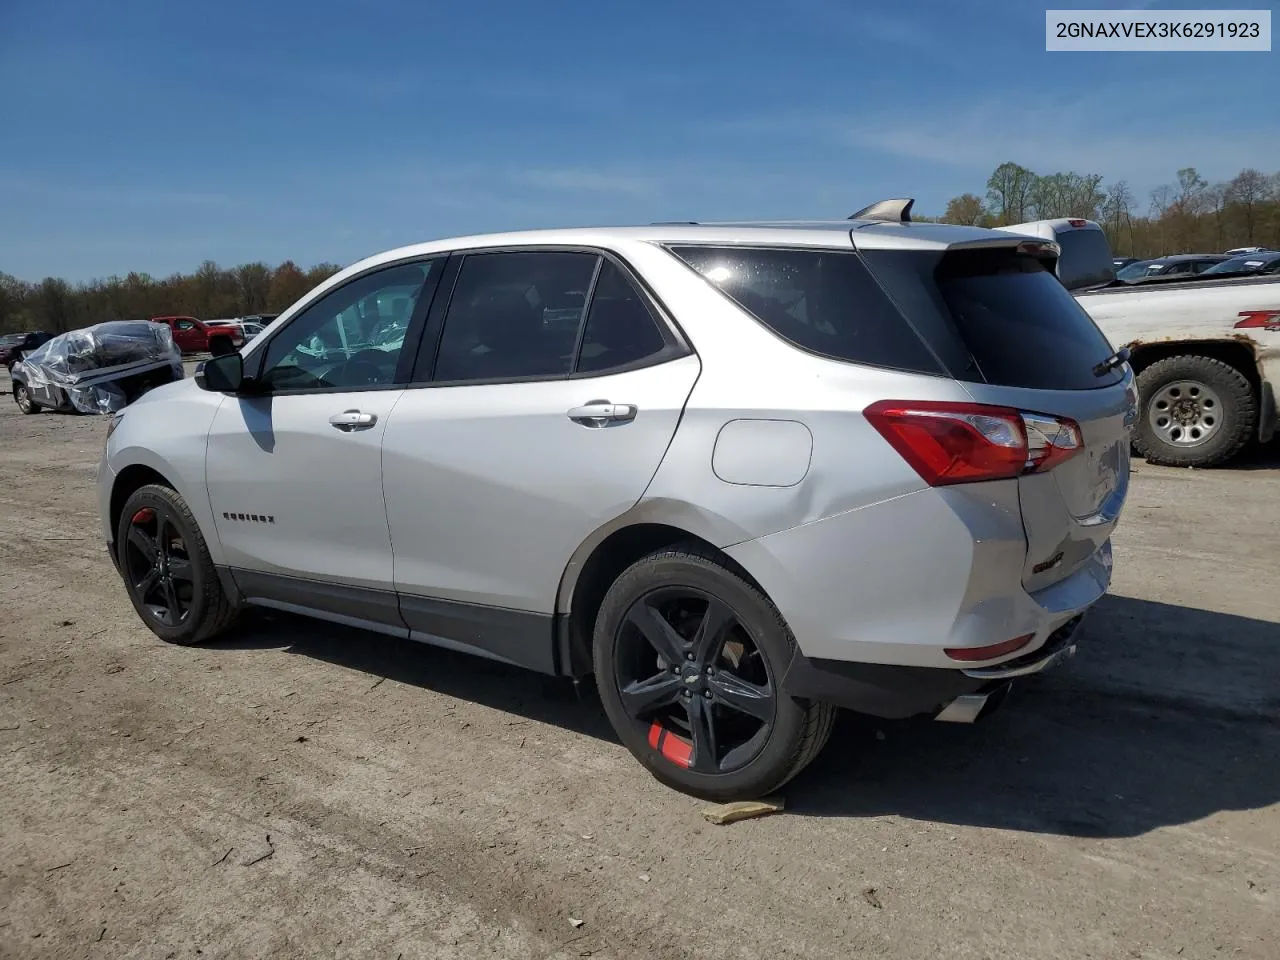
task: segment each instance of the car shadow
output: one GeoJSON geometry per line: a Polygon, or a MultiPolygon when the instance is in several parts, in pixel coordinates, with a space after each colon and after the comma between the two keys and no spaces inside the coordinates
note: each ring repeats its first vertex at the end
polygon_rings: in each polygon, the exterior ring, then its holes
{"type": "Polygon", "coordinates": [[[276,611],[249,610],[242,628],[231,638],[210,646],[210,650],[280,649],[367,674],[374,679],[383,678],[485,706],[611,742],[617,742],[589,679],[577,685],[567,678],[552,677],[491,660],[406,639],[378,634],[276,611]]]}
{"type": "Polygon", "coordinates": [[[1091,612],[1079,634],[1079,655],[1063,669],[1018,682],[1002,709],[972,727],[916,720],[892,724],[844,715],[826,751],[793,785],[791,809],[804,816],[896,816],[943,823],[1086,837],[1134,837],[1160,827],[1190,823],[1221,811],[1265,808],[1280,801],[1280,625],[1247,618],[1110,595],[1091,612]]]}
{"type": "MultiPolygon", "coordinates": [[[[814,817],[865,817],[891,815],[931,822],[1093,838],[1137,836],[1161,827],[1190,823],[1221,811],[1265,808],[1280,801],[1280,625],[1247,618],[1110,595],[1097,604],[1079,633],[1079,656],[1056,671],[1019,681],[1000,711],[972,726],[917,720],[887,722],[843,713],[824,753],[785,789],[790,813],[814,817]]],[[[593,689],[459,653],[276,613],[256,613],[239,637],[212,649],[276,648],[616,742],[593,689]]]]}

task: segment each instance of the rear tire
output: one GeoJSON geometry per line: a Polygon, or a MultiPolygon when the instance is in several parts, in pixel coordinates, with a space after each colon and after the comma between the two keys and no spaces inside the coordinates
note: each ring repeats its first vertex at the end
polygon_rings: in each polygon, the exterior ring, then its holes
{"type": "Polygon", "coordinates": [[[14,383],[12,386],[14,399],[20,411],[25,415],[29,415],[37,413],[42,409],[32,398],[29,389],[26,384],[20,383],[14,383]]]}
{"type": "Polygon", "coordinates": [[[1132,445],[1152,464],[1189,467],[1208,467],[1223,463],[1237,455],[1249,444],[1257,429],[1259,406],[1257,397],[1248,379],[1236,368],[1219,360],[1203,356],[1183,355],[1161,360],[1144,369],[1137,378],[1141,409],[1132,445]]]}
{"type": "Polygon", "coordinates": [[[795,640],[782,617],[767,597],[708,550],[693,545],[668,549],[644,557],[621,574],[606,593],[594,627],[593,649],[597,686],[607,715],[624,745],[659,781],[682,792],[717,801],[759,798],[783,786],[815,758],[830,736],[836,710],[829,705],[797,700],[787,695],[780,684],[795,650],[795,640]]]}
{"type": "Polygon", "coordinates": [[[115,546],[119,568],[135,610],[149,629],[166,642],[182,645],[206,643],[227,630],[235,620],[237,607],[225,593],[199,527],[181,495],[167,486],[153,484],[141,487],[127,499],[118,521],[115,546]]]}

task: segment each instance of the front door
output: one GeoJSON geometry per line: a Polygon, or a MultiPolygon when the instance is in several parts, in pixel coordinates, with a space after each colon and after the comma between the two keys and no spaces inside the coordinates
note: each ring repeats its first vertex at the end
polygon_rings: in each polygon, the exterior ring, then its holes
{"type": "MultiPolygon", "coordinates": [[[[471,254],[463,258],[447,313],[438,305],[427,333],[444,323],[431,384],[410,387],[391,415],[383,445],[383,485],[395,546],[395,580],[404,620],[417,633],[452,640],[527,666],[547,668],[549,624],[560,579],[573,553],[595,530],[631,508],[643,495],[671,440],[699,370],[699,360],[681,345],[617,262],[594,253],[533,251],[471,254]],[[548,626],[528,629],[531,614],[548,626]]],[[[428,368],[413,379],[428,379],[428,368]]]]}
{"type": "Polygon", "coordinates": [[[263,395],[230,398],[220,406],[208,440],[206,471],[211,506],[226,558],[249,595],[291,600],[298,606],[346,605],[341,611],[363,620],[351,607],[352,589],[386,592],[385,615],[395,621],[391,544],[382,492],[381,445],[392,410],[401,398],[408,365],[401,365],[406,333],[434,283],[434,260],[386,268],[354,279],[308,306],[246,360],[246,370],[263,386],[263,395]]]}

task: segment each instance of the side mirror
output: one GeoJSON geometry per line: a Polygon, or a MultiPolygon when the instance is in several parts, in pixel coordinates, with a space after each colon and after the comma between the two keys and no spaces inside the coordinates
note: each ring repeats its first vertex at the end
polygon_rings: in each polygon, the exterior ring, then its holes
{"type": "Polygon", "coordinates": [[[244,381],[243,358],[237,351],[212,358],[200,364],[194,375],[194,380],[199,388],[213,392],[238,393],[244,381]]]}

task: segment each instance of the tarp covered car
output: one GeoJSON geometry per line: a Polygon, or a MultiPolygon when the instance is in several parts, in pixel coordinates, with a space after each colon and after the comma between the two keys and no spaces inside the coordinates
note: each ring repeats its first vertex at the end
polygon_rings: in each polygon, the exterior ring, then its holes
{"type": "Polygon", "coordinates": [[[151,388],[184,378],[181,354],[167,325],[141,321],[111,321],[57,335],[37,349],[26,354],[12,369],[14,398],[24,413],[33,413],[43,408],[86,413],[114,413],[151,388]]]}

